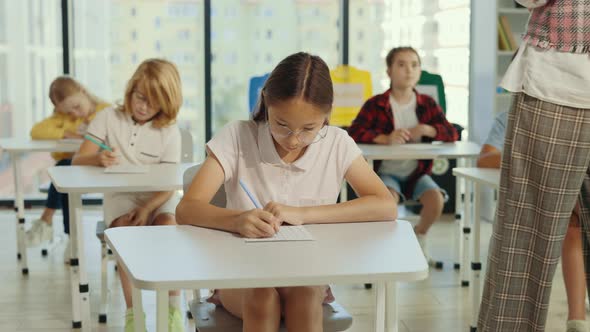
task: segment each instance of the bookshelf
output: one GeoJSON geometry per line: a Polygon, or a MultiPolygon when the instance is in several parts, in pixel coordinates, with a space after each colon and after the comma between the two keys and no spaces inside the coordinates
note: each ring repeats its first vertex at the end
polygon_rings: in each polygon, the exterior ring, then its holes
{"type": "Polygon", "coordinates": [[[521,40],[521,36],[525,31],[529,15],[528,8],[519,8],[513,0],[490,0],[486,1],[471,1],[470,16],[471,21],[469,51],[470,56],[469,67],[469,138],[481,144],[486,138],[496,114],[509,109],[511,102],[510,94],[498,88],[500,82],[504,75],[521,40]],[[503,48],[499,48],[499,33],[498,29],[501,19],[509,26],[510,34],[515,45],[503,48]]]}
{"type": "Polygon", "coordinates": [[[495,30],[497,30],[495,41],[496,42],[495,55],[495,83],[496,87],[493,112],[494,117],[498,113],[509,110],[511,99],[510,94],[498,87],[511,61],[513,56],[521,42],[521,40],[526,28],[526,24],[529,16],[529,10],[525,8],[518,8],[513,0],[496,0],[496,11],[495,30]],[[500,34],[504,34],[503,38],[500,34]]]}

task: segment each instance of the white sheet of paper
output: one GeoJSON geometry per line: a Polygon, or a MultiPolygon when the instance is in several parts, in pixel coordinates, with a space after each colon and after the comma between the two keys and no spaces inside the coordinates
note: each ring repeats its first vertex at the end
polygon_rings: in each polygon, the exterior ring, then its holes
{"type": "Polygon", "coordinates": [[[272,237],[268,238],[248,238],[244,241],[248,243],[259,242],[271,242],[294,241],[314,241],[314,238],[304,226],[281,226],[278,233],[272,237]]]}
{"type": "Polygon", "coordinates": [[[148,171],[148,167],[144,165],[122,164],[118,164],[120,165],[116,165],[105,168],[104,172],[107,173],[123,173],[127,174],[136,173],[147,173],[148,171]]]}

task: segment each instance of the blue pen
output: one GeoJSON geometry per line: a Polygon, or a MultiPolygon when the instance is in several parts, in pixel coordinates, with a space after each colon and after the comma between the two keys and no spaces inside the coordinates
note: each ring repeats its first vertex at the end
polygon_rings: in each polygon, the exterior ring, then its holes
{"type": "Polygon", "coordinates": [[[239,183],[240,185],[245,192],[248,196],[256,208],[260,209],[261,207],[260,205],[254,197],[247,188],[245,184],[243,183],[241,179],[240,178],[239,183]]]}
{"type": "Polygon", "coordinates": [[[94,138],[89,135],[85,135],[84,138],[94,143],[104,150],[110,151],[110,152],[114,151],[110,147],[106,145],[94,138]]]}

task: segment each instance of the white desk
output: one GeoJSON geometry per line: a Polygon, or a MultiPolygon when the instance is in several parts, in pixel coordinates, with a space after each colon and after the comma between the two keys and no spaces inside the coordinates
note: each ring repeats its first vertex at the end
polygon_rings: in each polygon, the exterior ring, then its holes
{"type": "MultiPolygon", "coordinates": [[[[375,160],[428,160],[440,158],[457,159],[457,165],[474,166],[474,160],[479,155],[480,147],[477,143],[460,141],[452,143],[416,144],[388,145],[364,144],[358,145],[361,150],[363,155],[372,168],[375,160]]],[[[468,254],[470,231],[469,225],[465,226],[465,221],[468,216],[459,214],[462,209],[461,204],[461,186],[458,178],[456,181],[455,200],[455,216],[458,229],[456,233],[459,238],[462,234],[463,241],[459,241],[455,240],[455,262],[454,267],[458,270],[461,266],[465,267],[461,271],[461,282],[462,286],[469,286],[467,267],[469,261],[468,254]]],[[[464,204],[469,205],[471,200],[467,199],[464,204]]],[[[470,197],[467,190],[465,197],[470,197]]]]}
{"type": "Polygon", "coordinates": [[[152,191],[169,191],[182,189],[183,173],[188,168],[194,164],[159,164],[150,166],[148,173],[138,174],[112,174],[104,173],[103,167],[86,166],[53,167],[48,170],[51,179],[57,191],[68,194],[70,218],[71,256],[72,260],[71,269],[71,276],[73,320],[73,328],[79,328],[90,329],[89,291],[84,254],[82,224],[82,206],[81,195],[85,193],[141,192],[152,191]]]}
{"type": "MultiPolygon", "coordinates": [[[[377,300],[376,331],[397,331],[396,282],[421,280],[428,276],[428,265],[422,254],[411,225],[407,221],[339,224],[307,225],[315,240],[311,242],[287,242],[245,243],[244,239],[230,233],[192,226],[137,227],[107,229],[105,233],[106,241],[123,265],[134,287],[133,298],[135,317],[141,317],[141,289],[157,291],[157,331],[167,331],[168,291],[178,289],[213,289],[236,288],[281,287],[328,284],[333,283],[355,283],[374,282],[377,286],[377,300]]],[[[135,321],[136,331],[145,331],[143,319],[135,321]]]]}
{"type": "Polygon", "coordinates": [[[472,248],[472,257],[471,270],[473,286],[471,290],[472,292],[472,314],[471,327],[476,329],[481,295],[481,279],[480,242],[481,192],[481,184],[498,190],[500,181],[500,169],[478,168],[454,168],[453,173],[456,177],[460,177],[474,184],[474,201],[472,219],[474,234],[472,248]]]}
{"type": "Polygon", "coordinates": [[[58,140],[37,140],[8,138],[6,139],[0,139],[0,148],[8,153],[12,163],[15,191],[15,210],[17,218],[17,259],[20,260],[21,270],[24,275],[28,274],[27,252],[26,248],[24,227],[25,223],[24,208],[24,196],[21,177],[20,160],[23,154],[34,152],[76,152],[82,141],[65,143],[58,140]]]}

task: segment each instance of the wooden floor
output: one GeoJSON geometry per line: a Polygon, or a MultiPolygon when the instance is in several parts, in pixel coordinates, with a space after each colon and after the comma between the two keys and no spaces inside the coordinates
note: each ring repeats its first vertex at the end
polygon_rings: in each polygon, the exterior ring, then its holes
{"type": "MultiPolygon", "coordinates": [[[[64,242],[45,258],[41,257],[40,248],[29,248],[29,276],[22,277],[16,258],[15,232],[15,217],[12,210],[0,210],[0,233],[2,237],[0,246],[0,331],[37,331],[42,332],[69,331],[71,326],[71,306],[68,268],[63,263],[64,242]]],[[[429,238],[431,250],[436,258],[442,259],[445,265],[443,270],[432,270],[428,279],[422,282],[401,284],[399,288],[399,298],[400,332],[469,331],[470,312],[471,308],[470,289],[460,287],[460,277],[458,272],[452,269],[453,245],[452,241],[455,228],[449,215],[433,227],[429,238]]],[[[123,331],[124,303],[118,278],[112,266],[109,270],[110,305],[107,324],[99,324],[97,320],[100,294],[100,245],[94,234],[95,224],[101,216],[101,209],[93,208],[84,215],[84,231],[90,288],[93,331],[123,331]]],[[[349,331],[366,332],[373,330],[374,294],[371,290],[365,290],[363,285],[335,285],[334,289],[339,302],[354,316],[354,323],[349,331]]],[[[555,278],[547,331],[564,331],[567,311],[565,293],[560,266],[555,278]]],[[[147,314],[147,329],[153,332],[155,324],[155,296],[149,292],[144,292],[144,309],[147,314]]],[[[486,257],[491,225],[485,222],[482,226],[482,257],[486,257]]],[[[27,223],[40,215],[40,210],[27,210],[27,223]]],[[[61,233],[61,217],[55,217],[56,233],[61,233]]],[[[187,331],[194,331],[193,321],[186,321],[187,331]]]]}

